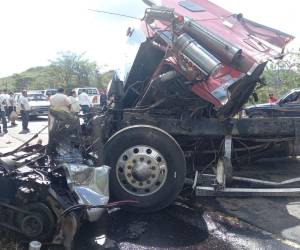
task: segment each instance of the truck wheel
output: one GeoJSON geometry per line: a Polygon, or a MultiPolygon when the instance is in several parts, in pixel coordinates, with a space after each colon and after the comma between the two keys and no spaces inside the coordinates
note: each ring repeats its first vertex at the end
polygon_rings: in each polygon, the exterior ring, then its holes
{"type": "Polygon", "coordinates": [[[180,147],[174,138],[163,130],[155,127],[143,125],[138,125],[122,129],[111,137],[104,147],[103,156],[104,163],[112,168],[110,175],[110,190],[112,197],[116,200],[130,200],[137,201],[136,205],[129,206],[128,209],[140,212],[150,212],[159,210],[165,208],[173,202],[182,188],[184,183],[186,171],[186,164],[184,155],[180,147]]]}

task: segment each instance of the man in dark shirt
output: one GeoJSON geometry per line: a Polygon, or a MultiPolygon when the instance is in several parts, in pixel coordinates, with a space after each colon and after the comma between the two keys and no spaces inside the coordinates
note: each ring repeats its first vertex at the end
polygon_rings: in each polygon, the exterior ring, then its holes
{"type": "MultiPolygon", "coordinates": [[[[6,111],[7,104],[7,100],[6,96],[3,91],[0,90],[0,118],[2,121],[3,128],[3,132],[6,133],[8,132],[7,129],[6,111]]],[[[0,128],[0,134],[2,134],[1,129],[1,125],[0,128]]]]}
{"type": "Polygon", "coordinates": [[[107,103],[107,96],[105,91],[102,91],[100,94],[100,103],[101,107],[106,107],[107,103]]]}

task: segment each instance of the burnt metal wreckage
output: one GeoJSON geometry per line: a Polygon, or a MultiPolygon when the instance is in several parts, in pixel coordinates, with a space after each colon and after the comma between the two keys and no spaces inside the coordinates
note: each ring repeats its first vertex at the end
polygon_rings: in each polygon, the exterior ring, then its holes
{"type": "Polygon", "coordinates": [[[283,58],[284,48],[294,37],[246,19],[241,14],[235,15],[206,0],[182,1],[161,0],[161,5],[156,5],[150,0],[143,0],[147,5],[140,29],[129,28],[127,32],[129,43],[137,52],[131,64],[126,67],[127,71],[116,71],[108,89],[109,104],[103,111],[85,115],[83,125],[70,114],[50,111],[49,144],[28,146],[23,145],[14,151],[0,156],[0,173],[2,194],[0,200],[0,225],[23,234],[29,238],[46,239],[53,243],[61,243],[70,249],[74,235],[83,220],[97,220],[104,208],[126,204],[126,209],[142,212],[156,211],[165,208],[173,202],[185,184],[191,186],[197,195],[300,195],[300,188],[294,186],[299,182],[299,178],[278,182],[262,180],[250,178],[238,177],[235,166],[264,157],[300,155],[300,118],[234,119],[248,100],[263,83],[261,76],[268,61],[283,58]],[[235,181],[255,184],[258,188],[229,187],[235,181]],[[109,199],[123,203],[108,203],[109,199]]]}
{"type": "Polygon", "coordinates": [[[98,221],[105,209],[112,208],[130,203],[129,201],[109,203],[109,189],[108,185],[109,167],[96,165],[92,158],[87,157],[81,144],[79,119],[67,113],[63,113],[51,110],[49,117],[49,143],[45,146],[40,144],[28,145],[28,143],[37,137],[47,126],[36,134],[25,143],[13,151],[0,155],[0,186],[1,190],[0,201],[0,227],[14,231],[29,240],[39,240],[45,245],[60,245],[67,249],[73,249],[73,239],[81,225],[86,221],[93,222],[98,221]]]}

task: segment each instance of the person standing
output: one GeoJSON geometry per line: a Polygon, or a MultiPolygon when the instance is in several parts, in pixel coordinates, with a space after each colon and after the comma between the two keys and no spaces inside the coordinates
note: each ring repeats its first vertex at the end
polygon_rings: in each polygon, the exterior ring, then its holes
{"type": "Polygon", "coordinates": [[[87,95],[86,90],[83,89],[81,93],[80,93],[78,97],[80,106],[82,111],[84,114],[88,113],[91,107],[91,102],[90,102],[88,94],[87,95]]]}
{"type": "Polygon", "coordinates": [[[268,100],[269,104],[272,104],[277,102],[277,98],[275,97],[273,93],[270,93],[269,95],[269,99],[268,100]]]}
{"type": "Polygon", "coordinates": [[[69,113],[71,109],[71,102],[68,97],[64,94],[64,90],[63,88],[59,88],[57,91],[57,93],[51,96],[50,99],[50,107],[55,111],[64,111],[69,113]]]}
{"type": "Polygon", "coordinates": [[[52,156],[58,153],[57,148],[61,144],[67,145],[80,140],[80,122],[79,117],[74,115],[71,113],[72,109],[71,110],[72,105],[71,101],[68,96],[64,95],[64,88],[59,88],[56,93],[50,97],[50,108],[48,124],[49,124],[49,137],[47,151],[52,156]]]}
{"type": "Polygon", "coordinates": [[[9,93],[8,104],[8,117],[11,123],[11,126],[16,126],[15,119],[11,117],[12,113],[16,111],[16,106],[15,104],[14,93],[12,92],[9,93]]]}
{"type": "Polygon", "coordinates": [[[4,88],[3,94],[6,101],[5,112],[6,115],[9,120],[8,113],[8,100],[10,96],[9,95],[6,88],[5,90],[4,88]]]}
{"type": "Polygon", "coordinates": [[[20,134],[24,134],[30,132],[29,128],[28,130],[29,117],[30,107],[31,109],[29,102],[26,90],[23,90],[19,101],[20,105],[20,109],[22,121],[22,129],[23,129],[20,133],[20,134]]]}
{"type": "Polygon", "coordinates": [[[102,92],[101,90],[100,97],[100,103],[101,107],[104,107],[104,109],[107,105],[107,95],[105,90],[103,90],[102,92]]]}
{"type": "Polygon", "coordinates": [[[77,115],[80,111],[81,107],[80,107],[78,99],[76,98],[77,96],[76,97],[76,92],[74,89],[71,93],[71,96],[70,94],[69,99],[71,103],[71,111],[72,113],[77,115]]]}
{"type": "MultiPolygon", "coordinates": [[[[0,91],[0,118],[2,122],[3,128],[3,132],[4,134],[8,132],[7,129],[6,111],[5,109],[6,105],[7,107],[6,96],[3,91],[0,91]]],[[[2,134],[1,129],[1,125],[0,128],[0,134],[2,134]]]]}

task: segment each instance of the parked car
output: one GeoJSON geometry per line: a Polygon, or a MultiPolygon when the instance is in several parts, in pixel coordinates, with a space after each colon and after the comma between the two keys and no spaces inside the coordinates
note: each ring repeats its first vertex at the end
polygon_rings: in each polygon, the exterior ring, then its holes
{"type": "Polygon", "coordinates": [[[250,106],[244,109],[244,115],[247,117],[253,118],[272,117],[300,117],[300,100],[298,103],[298,101],[300,97],[300,88],[296,88],[298,89],[293,89],[289,92],[286,94],[276,102],[272,103],[266,103],[250,106]]]}
{"type": "Polygon", "coordinates": [[[94,107],[96,106],[100,106],[100,95],[98,89],[94,87],[86,87],[82,88],[76,88],[74,89],[78,97],[78,95],[79,95],[85,90],[86,93],[88,94],[90,101],[94,107]]]}
{"type": "Polygon", "coordinates": [[[57,89],[44,89],[46,90],[42,90],[41,93],[46,96],[48,96],[48,97],[57,93],[57,89]]]}
{"type": "MultiPolygon", "coordinates": [[[[33,91],[29,91],[28,94],[29,103],[31,108],[30,112],[30,116],[33,117],[39,116],[48,115],[50,104],[48,97],[39,92],[33,91]]],[[[20,101],[21,93],[15,93],[14,97],[16,102],[16,111],[19,116],[20,114],[20,101]]]]}

